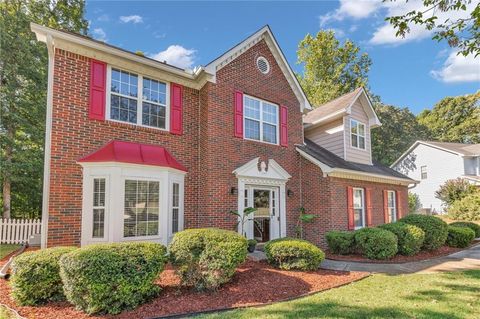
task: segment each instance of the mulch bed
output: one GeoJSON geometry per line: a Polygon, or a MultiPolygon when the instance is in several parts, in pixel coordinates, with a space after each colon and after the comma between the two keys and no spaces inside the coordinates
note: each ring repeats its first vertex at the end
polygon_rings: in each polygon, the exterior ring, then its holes
{"type": "Polygon", "coordinates": [[[374,260],[368,259],[360,255],[355,254],[347,255],[339,255],[326,251],[326,258],[332,260],[345,261],[358,262],[369,263],[392,264],[397,264],[429,260],[434,258],[446,256],[469,248],[480,243],[480,240],[475,240],[469,247],[465,248],[457,248],[445,246],[433,251],[421,251],[417,255],[411,256],[396,255],[392,258],[388,260],[374,260]]]}
{"type": "Polygon", "coordinates": [[[215,292],[201,293],[191,289],[180,287],[178,278],[170,266],[160,276],[158,283],[163,289],[160,296],[132,311],[127,311],[115,316],[89,316],[77,310],[67,302],[56,302],[37,307],[18,307],[10,297],[10,288],[7,281],[0,279],[0,302],[14,308],[24,317],[37,319],[78,318],[123,318],[127,319],[150,318],[170,315],[181,314],[241,307],[256,306],[290,299],[344,285],[363,278],[369,275],[369,273],[322,270],[308,272],[286,271],[274,269],[265,262],[257,262],[248,260],[238,268],[236,274],[231,282],[225,285],[215,292]]]}

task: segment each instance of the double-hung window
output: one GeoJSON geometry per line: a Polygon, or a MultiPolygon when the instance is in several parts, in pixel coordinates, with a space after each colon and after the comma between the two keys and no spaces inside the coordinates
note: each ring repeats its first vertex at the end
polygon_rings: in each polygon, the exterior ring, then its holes
{"type": "Polygon", "coordinates": [[[351,146],[355,148],[364,149],[366,149],[365,136],[365,124],[362,123],[355,120],[351,119],[350,124],[352,125],[350,126],[351,132],[351,146]]]}
{"type": "Polygon", "coordinates": [[[356,229],[364,227],[365,223],[365,198],[364,189],[362,188],[354,188],[353,191],[353,197],[354,219],[354,225],[356,229]]]}
{"type": "Polygon", "coordinates": [[[389,222],[395,222],[396,220],[397,213],[396,200],[396,195],[395,191],[387,191],[387,204],[388,210],[389,222]]]}
{"type": "Polygon", "coordinates": [[[278,105],[273,104],[259,99],[244,95],[244,125],[245,129],[244,134],[245,139],[255,140],[273,144],[278,144],[279,124],[279,115],[278,105]]]}
{"type": "Polygon", "coordinates": [[[422,166],[420,167],[421,173],[421,179],[427,179],[427,166],[422,166]]]}
{"type": "Polygon", "coordinates": [[[110,82],[109,87],[110,97],[107,96],[109,108],[107,112],[110,119],[123,122],[162,129],[167,129],[167,125],[168,109],[167,104],[168,98],[167,94],[168,90],[166,83],[162,82],[137,74],[114,68],[110,68],[110,82]]]}

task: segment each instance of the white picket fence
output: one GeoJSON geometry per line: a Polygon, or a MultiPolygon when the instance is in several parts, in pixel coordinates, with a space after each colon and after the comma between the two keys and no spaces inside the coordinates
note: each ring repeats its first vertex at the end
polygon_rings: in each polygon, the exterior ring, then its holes
{"type": "Polygon", "coordinates": [[[0,244],[19,244],[26,243],[31,235],[35,234],[39,234],[41,230],[41,219],[0,219],[0,244]]]}

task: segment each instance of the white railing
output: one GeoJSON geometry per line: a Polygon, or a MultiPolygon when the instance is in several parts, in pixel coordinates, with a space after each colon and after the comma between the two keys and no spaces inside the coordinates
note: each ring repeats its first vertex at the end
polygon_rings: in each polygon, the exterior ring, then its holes
{"type": "Polygon", "coordinates": [[[39,234],[41,230],[41,219],[0,219],[0,244],[20,244],[28,242],[29,237],[35,234],[39,234]]]}

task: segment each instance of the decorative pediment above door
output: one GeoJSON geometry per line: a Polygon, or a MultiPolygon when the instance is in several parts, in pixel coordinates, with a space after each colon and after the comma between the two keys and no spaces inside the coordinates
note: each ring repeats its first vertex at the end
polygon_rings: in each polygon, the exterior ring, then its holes
{"type": "Polygon", "coordinates": [[[269,159],[268,162],[263,161],[262,162],[258,156],[240,167],[234,170],[233,173],[239,178],[269,179],[274,180],[282,181],[286,182],[292,176],[273,159],[269,159]]]}

